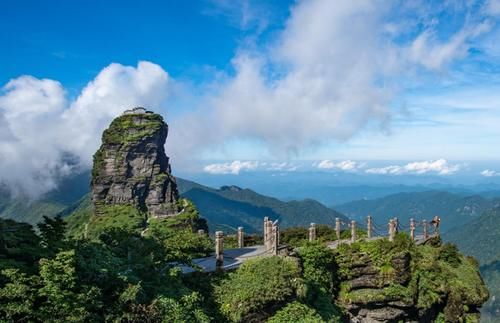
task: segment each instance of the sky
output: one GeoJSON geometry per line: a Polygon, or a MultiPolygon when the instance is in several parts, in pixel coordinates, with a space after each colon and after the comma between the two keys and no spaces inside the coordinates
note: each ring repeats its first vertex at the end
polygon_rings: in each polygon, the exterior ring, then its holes
{"type": "Polygon", "coordinates": [[[383,0],[232,1],[226,0],[182,1],[55,1],[18,0],[3,3],[0,17],[0,182],[33,195],[41,194],[57,186],[58,179],[90,167],[93,154],[100,144],[100,136],[111,120],[129,107],[144,106],[163,115],[170,128],[166,149],[175,170],[219,175],[271,169],[360,172],[365,175],[421,175],[452,176],[466,170],[475,162],[488,163],[473,171],[477,176],[490,179],[500,177],[500,147],[500,0],[413,1],[383,0]]]}

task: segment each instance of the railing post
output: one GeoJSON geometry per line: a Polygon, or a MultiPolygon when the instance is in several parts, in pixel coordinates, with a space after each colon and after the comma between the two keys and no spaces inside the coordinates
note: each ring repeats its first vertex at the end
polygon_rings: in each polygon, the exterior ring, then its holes
{"type": "Polygon", "coordinates": [[[279,227],[280,226],[276,225],[276,243],[279,247],[280,241],[280,232],[279,227]]]}
{"type": "Polygon", "coordinates": [[[263,243],[267,248],[268,244],[268,238],[267,234],[268,232],[267,225],[268,227],[268,222],[269,218],[268,217],[264,217],[263,228],[263,243]]]}
{"type": "Polygon", "coordinates": [[[427,239],[428,237],[428,225],[427,220],[423,220],[422,222],[423,226],[423,233],[424,239],[427,239]]]}
{"type": "Polygon", "coordinates": [[[399,230],[399,225],[398,218],[396,217],[394,217],[394,231],[396,234],[399,230]]]}
{"type": "Polygon", "coordinates": [[[395,223],[394,219],[391,219],[389,223],[389,241],[394,241],[395,231],[395,223]]]}
{"type": "Polygon", "coordinates": [[[410,234],[411,240],[415,240],[415,222],[413,218],[411,218],[410,221],[410,234]]]}
{"type": "Polygon", "coordinates": [[[216,264],[216,268],[221,268],[223,265],[223,232],[218,230],[215,234],[215,250],[216,264]]]}
{"type": "Polygon", "coordinates": [[[338,218],[336,218],[335,225],[336,234],[337,240],[340,240],[341,231],[340,224],[341,226],[340,219],[338,218]]]}
{"type": "Polygon", "coordinates": [[[243,227],[238,227],[237,234],[238,248],[243,248],[244,246],[244,236],[243,227]]]}
{"type": "Polygon", "coordinates": [[[267,236],[266,250],[268,250],[272,248],[273,242],[273,233],[272,235],[273,227],[273,222],[270,220],[268,220],[267,223],[267,232],[266,236],[267,236]]]}
{"type": "Polygon", "coordinates": [[[315,223],[311,223],[310,225],[309,232],[309,241],[311,242],[315,240],[316,240],[316,225],[315,223]]]}
{"type": "Polygon", "coordinates": [[[272,253],[273,255],[277,255],[278,253],[278,228],[277,224],[273,223],[272,226],[272,253]]]}
{"type": "Polygon", "coordinates": [[[372,218],[369,214],[367,217],[367,237],[368,239],[372,238],[372,218]]]}
{"type": "Polygon", "coordinates": [[[356,229],[356,221],[352,220],[351,223],[351,242],[355,242],[357,238],[356,229]]]}

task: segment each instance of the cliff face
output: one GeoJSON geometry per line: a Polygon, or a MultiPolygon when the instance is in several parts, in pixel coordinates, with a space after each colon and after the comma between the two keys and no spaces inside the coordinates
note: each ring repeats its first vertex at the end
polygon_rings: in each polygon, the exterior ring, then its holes
{"type": "Polygon", "coordinates": [[[488,298],[488,292],[480,276],[477,263],[474,259],[462,256],[454,246],[447,244],[441,245],[439,239],[429,242],[435,244],[416,247],[400,236],[397,242],[393,243],[383,240],[349,246],[345,245],[337,251],[337,259],[339,267],[340,291],[338,299],[340,305],[346,309],[351,322],[365,323],[388,322],[479,322],[479,309],[488,298]]]}
{"type": "Polygon", "coordinates": [[[108,205],[133,205],[155,217],[171,216],[178,212],[178,193],[175,179],[171,174],[169,160],[164,151],[164,146],[168,132],[168,127],[161,116],[141,109],[135,109],[113,120],[108,129],[104,130],[101,146],[94,156],[94,164],[92,172],[91,195],[96,215],[102,215],[102,207],[108,205]]]}

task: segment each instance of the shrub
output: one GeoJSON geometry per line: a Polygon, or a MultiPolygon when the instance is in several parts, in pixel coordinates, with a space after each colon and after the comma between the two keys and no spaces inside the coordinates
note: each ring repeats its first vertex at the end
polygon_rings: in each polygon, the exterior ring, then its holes
{"type": "Polygon", "coordinates": [[[313,309],[306,305],[296,301],[290,303],[280,310],[266,322],[271,323],[287,323],[291,322],[312,323],[317,323],[324,322],[317,312],[313,309]]]}
{"type": "Polygon", "coordinates": [[[230,274],[228,278],[221,281],[219,285],[215,286],[215,299],[220,306],[221,313],[231,321],[236,322],[240,321],[248,314],[258,311],[263,310],[266,306],[282,302],[296,295],[297,289],[301,287],[300,271],[297,263],[290,258],[272,257],[263,258],[250,260],[242,265],[236,272],[230,274]]]}
{"type": "Polygon", "coordinates": [[[456,268],[457,267],[461,264],[461,256],[458,249],[456,245],[449,243],[445,243],[441,248],[439,252],[438,259],[446,262],[452,266],[456,268]]]}

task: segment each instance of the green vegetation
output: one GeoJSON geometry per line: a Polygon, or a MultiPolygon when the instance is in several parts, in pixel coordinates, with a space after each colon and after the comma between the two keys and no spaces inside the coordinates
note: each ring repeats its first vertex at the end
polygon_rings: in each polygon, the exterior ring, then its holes
{"type": "Polygon", "coordinates": [[[239,322],[248,314],[262,310],[269,306],[292,299],[298,293],[304,289],[302,280],[300,278],[300,271],[298,265],[293,259],[289,259],[277,257],[271,257],[252,260],[245,263],[234,273],[230,274],[228,278],[222,281],[215,289],[215,297],[218,304],[220,304],[221,311],[226,318],[234,322],[239,322]]]}
{"type": "Polygon", "coordinates": [[[105,209],[106,215],[89,217],[88,238],[75,234],[69,235],[64,221],[60,218],[51,219],[46,217],[38,226],[38,234],[30,225],[8,220],[0,220],[0,318],[8,321],[51,322],[92,322],[115,321],[140,322],[146,321],[183,322],[209,322],[210,318],[202,307],[203,299],[201,295],[185,285],[178,269],[171,266],[172,262],[189,263],[193,257],[204,256],[211,251],[212,244],[207,237],[195,234],[193,224],[198,223],[196,210],[192,205],[186,208],[189,212],[169,221],[154,223],[150,232],[142,236],[138,230],[141,218],[128,207],[116,205],[105,209]]]}
{"type": "Polygon", "coordinates": [[[95,238],[108,229],[117,228],[121,229],[127,232],[132,232],[138,234],[145,229],[146,223],[146,214],[140,211],[134,205],[101,205],[99,208],[99,215],[92,216],[84,229],[88,237],[95,238]]]}
{"type": "MultiPolygon", "coordinates": [[[[290,245],[299,246],[308,243],[308,228],[302,227],[290,227],[292,228],[287,228],[281,231],[280,237],[282,242],[290,245]]],[[[323,242],[333,241],[337,240],[335,228],[328,225],[322,224],[316,225],[317,234],[316,236],[318,241],[323,242]]],[[[351,230],[342,230],[340,235],[340,239],[351,239],[351,230]]],[[[358,238],[364,238],[367,236],[365,230],[357,228],[356,233],[358,238]]]]}
{"type": "Polygon", "coordinates": [[[20,222],[26,222],[31,224],[35,224],[43,220],[43,216],[54,217],[60,213],[64,212],[65,209],[70,207],[85,195],[89,189],[89,173],[85,172],[61,180],[57,188],[35,199],[21,194],[12,194],[8,191],[0,187],[0,218],[11,219],[20,222]]]}
{"type": "Polygon", "coordinates": [[[478,195],[466,196],[440,191],[426,191],[422,192],[400,193],[376,199],[352,201],[344,204],[335,206],[337,210],[354,219],[360,221],[365,221],[367,215],[371,214],[375,222],[385,226],[391,218],[398,217],[402,225],[409,225],[410,217],[421,220],[425,218],[429,220],[437,214],[442,218],[441,231],[445,232],[456,227],[459,227],[477,217],[498,203],[498,200],[490,199],[478,195]]]}
{"type": "Polygon", "coordinates": [[[241,189],[237,187],[224,187],[220,189],[215,189],[177,178],[178,189],[182,196],[194,202],[197,206],[201,215],[209,221],[211,231],[222,230],[229,234],[236,231],[238,226],[242,226],[247,233],[261,233],[263,216],[267,216],[274,221],[278,219],[281,229],[299,226],[308,226],[311,222],[324,223],[330,223],[334,225],[336,216],[340,218],[345,222],[347,218],[343,215],[313,200],[308,200],[284,202],[277,199],[259,194],[249,189],[241,189]]]}
{"type": "Polygon", "coordinates": [[[482,310],[482,321],[489,322],[495,322],[500,312],[500,275],[500,245],[498,242],[500,238],[500,229],[498,225],[500,221],[500,208],[497,207],[486,212],[478,218],[473,220],[468,224],[453,230],[444,235],[444,239],[455,243],[463,253],[476,257],[480,264],[481,273],[490,292],[491,299],[485,305],[482,310]]]}
{"type": "Polygon", "coordinates": [[[129,115],[123,115],[114,119],[108,128],[104,132],[102,138],[102,142],[106,144],[126,144],[131,142],[135,142],[145,137],[150,136],[158,131],[164,125],[163,118],[158,114],[131,114],[129,115]],[[140,118],[140,122],[136,121],[140,118]]]}
{"type": "Polygon", "coordinates": [[[290,303],[280,310],[266,322],[271,323],[287,323],[291,322],[312,323],[319,323],[324,322],[319,314],[312,308],[304,304],[295,301],[290,303]]]}
{"type": "MultiPolygon", "coordinates": [[[[437,322],[477,321],[476,310],[488,296],[478,272],[477,262],[458,253],[454,246],[436,241],[427,245],[417,246],[404,234],[398,234],[392,243],[385,239],[341,245],[337,250],[327,249],[321,241],[310,243],[299,240],[293,257],[266,257],[249,260],[233,272],[199,273],[183,276],[173,263],[191,264],[192,259],[205,256],[212,251],[213,242],[205,235],[199,235],[196,230],[206,223],[200,220],[195,207],[188,202],[182,202],[186,212],[176,217],[164,219],[150,219],[146,230],[142,230],[136,217],[127,206],[108,208],[104,216],[116,219],[100,220],[103,215],[88,217],[87,238],[76,233],[68,234],[64,220],[45,218],[36,231],[29,225],[1,219],[0,264],[0,316],[8,321],[53,322],[117,321],[138,322],[230,322],[253,321],[284,322],[339,322],[345,319],[345,305],[367,306],[392,302],[413,307],[418,311],[436,310],[440,312],[437,322]],[[378,277],[371,288],[353,287],[354,280],[361,272],[378,277]]],[[[83,201],[80,209],[75,209],[76,213],[85,209],[83,201]]],[[[83,216],[77,220],[84,224],[83,216]]]]}
{"type": "Polygon", "coordinates": [[[476,309],[488,299],[488,293],[479,274],[478,265],[474,259],[462,256],[453,245],[447,244],[442,245],[437,240],[434,245],[415,246],[411,240],[404,234],[398,234],[393,244],[384,239],[341,246],[337,252],[337,260],[341,276],[340,299],[346,303],[367,303],[397,300],[410,304],[415,301],[417,309],[425,311],[437,306],[441,306],[444,319],[448,322],[456,322],[474,317],[476,309]],[[370,269],[378,272],[377,289],[352,289],[348,281],[353,278],[353,269],[361,264],[370,264],[370,269]],[[403,270],[405,257],[411,259],[408,270],[403,270]],[[464,308],[463,304],[468,304],[468,308],[464,308]],[[404,277],[405,273],[412,275],[404,277]]]}

